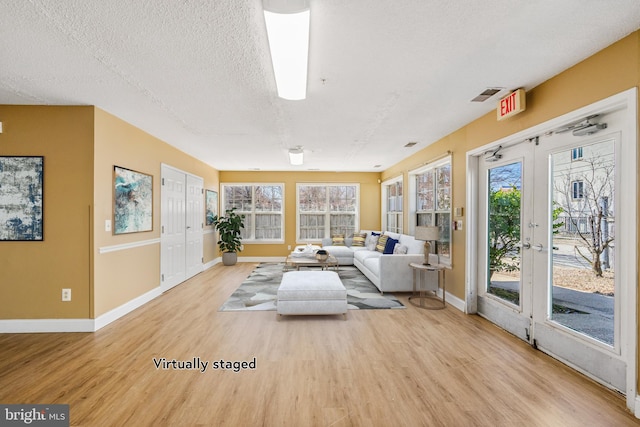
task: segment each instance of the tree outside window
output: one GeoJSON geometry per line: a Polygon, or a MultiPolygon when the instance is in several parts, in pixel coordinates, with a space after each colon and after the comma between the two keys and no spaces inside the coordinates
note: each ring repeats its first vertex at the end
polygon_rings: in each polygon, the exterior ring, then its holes
{"type": "Polygon", "coordinates": [[[357,230],[359,209],[359,186],[355,184],[298,184],[297,191],[298,219],[297,223],[298,233],[297,240],[302,242],[309,241],[316,241],[340,233],[350,237],[357,230]]]}
{"type": "Polygon", "coordinates": [[[439,227],[440,233],[440,237],[436,245],[436,253],[442,257],[446,258],[450,258],[451,254],[451,178],[451,162],[449,158],[446,161],[440,162],[425,170],[420,172],[415,175],[416,192],[416,226],[435,226],[439,227]]]}
{"type": "Polygon", "coordinates": [[[284,184],[222,184],[222,203],[225,210],[235,208],[237,214],[245,214],[244,227],[241,233],[243,241],[274,241],[279,242],[283,241],[283,227],[284,221],[283,204],[284,184]]]}
{"type": "Polygon", "coordinates": [[[401,234],[403,231],[403,183],[401,179],[400,181],[385,185],[386,199],[386,227],[385,231],[387,231],[401,234]]]}

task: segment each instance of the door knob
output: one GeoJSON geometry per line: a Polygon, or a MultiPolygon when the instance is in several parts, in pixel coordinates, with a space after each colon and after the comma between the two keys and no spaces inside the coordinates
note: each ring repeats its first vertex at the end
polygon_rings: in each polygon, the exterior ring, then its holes
{"type": "Polygon", "coordinates": [[[536,244],[532,246],[530,246],[534,249],[535,249],[540,252],[543,250],[543,245],[541,244],[536,244]]]}

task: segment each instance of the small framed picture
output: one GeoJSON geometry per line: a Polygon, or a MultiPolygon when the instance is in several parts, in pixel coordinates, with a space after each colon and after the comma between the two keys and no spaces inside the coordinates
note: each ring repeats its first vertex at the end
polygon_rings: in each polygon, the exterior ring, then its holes
{"type": "Polygon", "coordinates": [[[208,226],[213,224],[213,218],[217,215],[218,211],[218,192],[210,190],[206,190],[205,196],[206,224],[208,226]]]}

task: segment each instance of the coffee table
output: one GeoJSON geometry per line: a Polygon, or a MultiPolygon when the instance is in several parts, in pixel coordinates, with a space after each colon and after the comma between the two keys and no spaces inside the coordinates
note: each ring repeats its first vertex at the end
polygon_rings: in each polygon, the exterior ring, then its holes
{"type": "Polygon", "coordinates": [[[321,267],[322,270],[326,270],[330,268],[334,268],[337,272],[339,267],[338,262],[335,256],[329,255],[327,259],[321,261],[315,258],[316,255],[300,256],[288,255],[285,261],[284,268],[285,271],[294,270],[292,269],[298,270],[302,267],[321,267]]]}

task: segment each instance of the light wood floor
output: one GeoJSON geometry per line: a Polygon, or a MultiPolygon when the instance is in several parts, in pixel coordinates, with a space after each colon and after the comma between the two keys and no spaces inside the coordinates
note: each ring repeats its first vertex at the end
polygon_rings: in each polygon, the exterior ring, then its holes
{"type": "Polygon", "coordinates": [[[628,426],[640,424],[625,408],[624,398],[600,386],[476,316],[468,316],[452,308],[436,311],[421,310],[408,304],[405,296],[399,296],[408,308],[397,310],[350,310],[345,321],[342,316],[284,317],[278,320],[275,312],[217,312],[220,306],[257,264],[244,263],[231,267],[217,265],[94,334],[0,334],[0,403],[70,403],[71,425],[98,426],[259,426],[628,426]],[[152,358],[186,360],[199,357],[203,360],[248,361],[256,359],[256,369],[237,372],[208,368],[206,372],[156,369],[152,358]]]}

